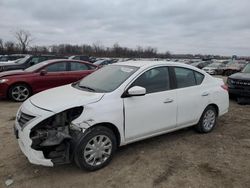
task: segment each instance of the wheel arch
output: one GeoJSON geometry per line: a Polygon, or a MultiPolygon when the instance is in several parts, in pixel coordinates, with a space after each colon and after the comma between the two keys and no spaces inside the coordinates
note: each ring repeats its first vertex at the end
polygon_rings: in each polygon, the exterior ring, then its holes
{"type": "Polygon", "coordinates": [[[219,108],[217,104],[213,103],[212,103],[208,105],[207,106],[205,109],[210,106],[214,107],[216,111],[217,116],[219,116],[219,108]]]}
{"type": "Polygon", "coordinates": [[[13,83],[8,87],[7,92],[7,97],[9,97],[10,93],[10,89],[15,86],[20,84],[21,85],[26,85],[29,89],[32,95],[33,91],[33,87],[32,89],[31,85],[24,81],[19,81],[14,83],[13,83]]]}
{"type": "Polygon", "coordinates": [[[99,126],[103,126],[109,128],[114,134],[116,138],[117,144],[117,146],[120,146],[121,140],[121,135],[118,129],[114,124],[107,122],[101,122],[103,123],[98,123],[90,127],[91,128],[99,126]]]}

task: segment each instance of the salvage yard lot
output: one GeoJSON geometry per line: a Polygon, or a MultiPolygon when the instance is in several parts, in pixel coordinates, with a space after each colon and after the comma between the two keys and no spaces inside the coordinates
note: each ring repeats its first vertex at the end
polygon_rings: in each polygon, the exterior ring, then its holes
{"type": "Polygon", "coordinates": [[[218,120],[218,124],[214,131],[208,134],[198,134],[191,128],[186,129],[153,138],[122,147],[118,151],[110,165],[105,168],[95,172],[88,172],[79,170],[75,165],[64,165],[53,168],[37,166],[30,164],[20,150],[13,134],[13,126],[15,114],[21,103],[15,103],[8,101],[0,101],[0,187],[5,187],[5,181],[9,178],[13,179],[14,183],[9,187],[54,187],[52,188],[61,187],[228,187],[250,187],[250,105],[240,106],[234,101],[230,101],[230,107],[229,112],[218,120]]]}

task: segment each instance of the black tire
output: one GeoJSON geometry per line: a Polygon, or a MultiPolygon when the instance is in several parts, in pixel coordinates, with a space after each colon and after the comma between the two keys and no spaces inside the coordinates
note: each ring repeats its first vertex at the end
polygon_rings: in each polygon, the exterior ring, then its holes
{"type": "Polygon", "coordinates": [[[8,91],[8,95],[9,99],[10,99],[16,102],[22,102],[29,98],[30,97],[32,92],[29,86],[25,84],[16,84],[12,86],[11,86],[9,90],[8,91]],[[16,88],[22,88],[23,92],[23,94],[19,99],[18,94],[14,94],[18,89],[16,88]]]}
{"type": "Polygon", "coordinates": [[[244,105],[248,104],[250,100],[246,99],[248,98],[241,97],[237,97],[237,103],[240,105],[244,105]]]}
{"type": "Polygon", "coordinates": [[[226,70],[225,72],[225,76],[229,76],[234,72],[231,70],[226,70]]]}
{"type": "Polygon", "coordinates": [[[237,95],[230,93],[229,94],[229,98],[233,100],[237,99],[237,95]]]}
{"type": "Polygon", "coordinates": [[[84,133],[79,139],[76,145],[74,153],[74,160],[76,164],[79,168],[83,170],[94,171],[102,168],[109,164],[112,159],[117,147],[117,141],[113,131],[106,127],[102,126],[97,126],[92,128],[91,128],[84,133]],[[91,165],[86,161],[84,152],[87,147],[86,148],[87,145],[90,141],[99,136],[104,136],[110,139],[110,140],[112,144],[111,152],[107,159],[102,163],[98,165],[91,165]]]}
{"type": "Polygon", "coordinates": [[[196,126],[195,124],[195,129],[200,133],[208,133],[212,131],[215,127],[217,122],[217,115],[218,117],[217,110],[216,111],[215,107],[212,106],[208,106],[204,111],[205,112],[203,112],[198,124],[196,126]],[[213,112],[215,116],[214,122],[212,125],[211,123],[211,127],[207,128],[206,127],[204,124],[206,113],[210,112],[208,113],[213,112]]]}

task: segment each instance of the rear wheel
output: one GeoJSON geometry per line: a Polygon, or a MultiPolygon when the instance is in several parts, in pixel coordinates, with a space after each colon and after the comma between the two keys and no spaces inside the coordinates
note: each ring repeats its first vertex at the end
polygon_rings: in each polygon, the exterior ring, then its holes
{"type": "Polygon", "coordinates": [[[229,76],[234,72],[231,70],[226,70],[224,74],[225,76],[229,76]]]}
{"type": "Polygon", "coordinates": [[[17,102],[22,102],[26,100],[31,95],[31,91],[29,87],[27,85],[23,84],[17,84],[13,86],[9,89],[9,93],[8,94],[10,99],[17,102]]]}
{"type": "Polygon", "coordinates": [[[81,137],[76,147],[75,152],[74,158],[76,163],[79,168],[91,171],[97,170],[106,166],[111,160],[116,149],[117,145],[116,137],[115,136],[112,130],[109,129],[105,127],[100,126],[90,129],[86,134],[81,137]]]}
{"type": "Polygon", "coordinates": [[[212,106],[208,106],[204,111],[200,119],[198,124],[195,127],[198,132],[202,133],[206,133],[211,132],[216,125],[217,119],[217,113],[216,109],[212,106]]]}

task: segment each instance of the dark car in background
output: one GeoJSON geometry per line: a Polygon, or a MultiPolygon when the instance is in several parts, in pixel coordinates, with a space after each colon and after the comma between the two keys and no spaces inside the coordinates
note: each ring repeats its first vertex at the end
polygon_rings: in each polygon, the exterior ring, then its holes
{"type": "Polygon", "coordinates": [[[212,75],[221,75],[223,73],[224,69],[223,69],[226,65],[224,63],[214,62],[216,63],[212,63],[202,69],[203,70],[208,73],[212,75]]]}
{"type": "Polygon", "coordinates": [[[13,70],[17,70],[21,69],[23,70],[29,67],[44,61],[52,59],[62,59],[63,57],[56,56],[52,55],[26,55],[25,57],[18,61],[13,63],[1,63],[0,66],[0,72],[13,70]]]}
{"type": "Polygon", "coordinates": [[[21,102],[27,99],[31,95],[47,89],[75,82],[95,71],[98,67],[90,63],[82,61],[63,59],[58,59],[56,60],[49,60],[35,65],[24,70],[7,71],[0,73],[0,98],[8,98],[18,102],[21,102]]]}
{"type": "Polygon", "coordinates": [[[86,61],[92,63],[93,63],[97,60],[96,59],[95,57],[91,57],[86,55],[74,55],[76,56],[71,56],[67,59],[79,60],[86,61]]]}
{"type": "Polygon", "coordinates": [[[200,69],[201,69],[209,65],[210,64],[212,63],[209,61],[203,61],[199,62],[196,62],[189,64],[196,67],[200,69]]]}
{"type": "Polygon", "coordinates": [[[99,66],[103,66],[115,63],[119,60],[117,59],[102,59],[100,60],[99,60],[93,63],[95,65],[99,66]]]}
{"type": "Polygon", "coordinates": [[[226,76],[229,76],[235,73],[242,71],[245,66],[246,66],[247,62],[245,61],[232,61],[228,63],[227,63],[225,67],[223,67],[223,72],[222,74],[226,76]]]}
{"type": "Polygon", "coordinates": [[[250,99],[250,63],[248,63],[242,71],[231,75],[228,77],[227,82],[230,96],[233,97],[249,97],[250,99]]]}

